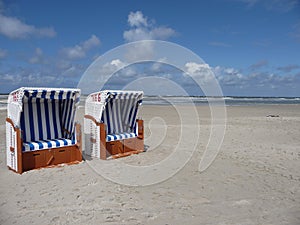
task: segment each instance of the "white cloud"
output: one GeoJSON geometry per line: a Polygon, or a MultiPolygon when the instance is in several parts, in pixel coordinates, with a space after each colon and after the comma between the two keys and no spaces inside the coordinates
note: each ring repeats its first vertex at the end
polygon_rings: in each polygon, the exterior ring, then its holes
{"type": "Polygon", "coordinates": [[[153,58],[154,52],[154,47],[153,43],[145,41],[141,41],[143,42],[132,43],[125,54],[125,59],[130,62],[134,62],[146,60],[153,58]]]}
{"type": "Polygon", "coordinates": [[[150,34],[148,30],[144,28],[135,28],[124,32],[123,35],[124,39],[128,42],[143,40],[147,40],[152,38],[151,37],[150,34]]]}
{"type": "Polygon", "coordinates": [[[99,46],[101,42],[100,42],[99,38],[94,35],[92,35],[89,39],[79,44],[72,47],[63,48],[61,51],[61,52],[67,59],[72,60],[80,59],[85,58],[88,51],[95,47],[97,47],[99,46]]]}
{"type": "Polygon", "coordinates": [[[19,39],[28,38],[29,36],[44,37],[54,37],[56,34],[55,30],[51,27],[41,28],[37,28],[33,25],[29,25],[14,17],[10,17],[0,14],[0,34],[13,39],[19,39]]]}
{"type": "Polygon", "coordinates": [[[71,62],[69,60],[62,59],[58,60],[55,64],[56,68],[60,70],[65,70],[71,67],[71,62]]]}
{"type": "Polygon", "coordinates": [[[9,73],[5,74],[1,74],[1,79],[4,81],[10,82],[14,82],[15,78],[16,77],[12,74],[7,74],[9,73]]]}
{"type": "Polygon", "coordinates": [[[126,83],[132,78],[137,78],[142,75],[136,72],[138,71],[136,71],[134,66],[130,66],[132,67],[124,67],[123,69],[123,67],[117,72],[116,72],[115,76],[118,80],[125,79],[122,81],[124,85],[126,83]]]}
{"type": "Polygon", "coordinates": [[[80,77],[86,68],[84,66],[77,64],[73,65],[70,65],[69,68],[65,69],[66,70],[61,71],[61,77],[69,78],[74,77],[80,77]]]}
{"type": "MultiPolygon", "coordinates": [[[[123,37],[126,42],[132,42],[144,40],[166,40],[175,35],[176,33],[174,29],[164,26],[158,26],[151,20],[144,16],[140,10],[136,12],[131,12],[128,16],[128,22],[130,29],[123,32],[123,37]]],[[[147,42],[137,42],[139,43],[132,44],[125,54],[126,61],[137,61],[148,60],[153,57],[154,54],[153,43],[147,42]]]]}
{"type": "Polygon", "coordinates": [[[29,57],[29,63],[34,64],[44,63],[45,61],[43,54],[43,52],[40,48],[36,48],[35,51],[34,57],[33,55],[30,59],[29,57]]]}
{"type": "Polygon", "coordinates": [[[65,70],[55,68],[52,64],[48,64],[44,66],[36,68],[32,66],[30,67],[23,67],[21,66],[17,68],[12,68],[7,71],[0,71],[0,83],[4,83],[7,85],[3,85],[1,89],[2,92],[9,92],[21,86],[34,86],[38,87],[42,86],[49,87],[77,87],[78,80],[81,76],[85,69],[85,68],[80,65],[73,65],[69,68],[65,70]]]}
{"type": "Polygon", "coordinates": [[[162,63],[157,62],[153,63],[153,65],[151,66],[151,70],[154,72],[160,71],[162,67],[162,63]]]}
{"type": "Polygon", "coordinates": [[[246,81],[247,81],[247,77],[243,75],[240,71],[234,68],[225,68],[218,66],[214,68],[212,68],[212,69],[216,77],[222,86],[231,86],[236,85],[234,86],[239,87],[244,86],[246,81]]]}
{"type": "Polygon", "coordinates": [[[95,91],[101,87],[108,89],[121,89],[129,82],[136,77],[141,75],[141,73],[137,73],[135,69],[135,64],[127,68],[127,63],[117,58],[103,64],[98,64],[93,67],[88,69],[85,74],[85,79],[81,83],[82,92],[87,93],[95,91]]]}
{"type": "Polygon", "coordinates": [[[222,88],[225,95],[236,95],[259,96],[299,96],[299,87],[300,83],[299,74],[297,76],[297,73],[283,76],[279,73],[259,72],[242,73],[238,70],[234,68],[226,68],[218,66],[213,68],[212,68],[222,88]]]}
{"type": "Polygon", "coordinates": [[[150,36],[154,39],[158,39],[165,40],[175,35],[175,31],[171,28],[160,26],[162,27],[153,28],[150,33],[150,36]]]}
{"type": "Polygon", "coordinates": [[[67,58],[71,60],[84,58],[86,56],[86,52],[85,51],[82,47],[83,46],[77,45],[73,47],[71,47],[65,48],[61,51],[63,55],[67,58]]]}
{"type": "Polygon", "coordinates": [[[89,39],[83,42],[82,45],[83,49],[88,50],[92,49],[91,48],[99,46],[101,43],[98,37],[94,35],[92,35],[89,39]]]}
{"type": "Polygon", "coordinates": [[[295,70],[299,70],[300,69],[300,65],[293,64],[289,64],[291,65],[277,67],[277,70],[287,73],[288,73],[295,70]]]}
{"type": "Polygon", "coordinates": [[[41,37],[55,37],[56,35],[56,33],[53,27],[48,27],[46,28],[38,28],[40,29],[35,28],[35,30],[34,34],[36,34],[36,36],[41,37]]]}
{"type": "Polygon", "coordinates": [[[136,12],[130,12],[129,16],[128,17],[128,23],[131,28],[130,30],[124,31],[123,36],[125,40],[125,41],[129,42],[143,40],[155,40],[153,39],[165,40],[175,35],[176,33],[174,29],[164,26],[155,26],[155,24],[150,22],[143,14],[142,12],[138,11],[136,12]]]}
{"type": "Polygon", "coordinates": [[[114,59],[116,60],[112,60],[110,63],[110,65],[117,67],[119,69],[125,67],[127,64],[123,62],[119,59],[114,59]]]}
{"type": "Polygon", "coordinates": [[[210,68],[211,67],[207,64],[203,63],[204,64],[200,64],[193,62],[189,62],[185,64],[185,68],[186,68],[188,73],[191,75],[196,75],[194,74],[200,73],[204,70],[209,70],[210,68]]]}
{"type": "Polygon", "coordinates": [[[283,12],[283,13],[288,12],[295,8],[299,3],[298,0],[237,0],[244,3],[250,8],[256,6],[254,5],[262,4],[263,7],[268,10],[272,11],[283,12]]]}
{"type": "MultiPolygon", "coordinates": [[[[211,87],[212,84],[213,86],[213,82],[215,78],[211,68],[208,64],[204,63],[198,64],[200,63],[191,62],[189,62],[185,64],[185,70],[191,78],[192,77],[198,83],[202,85],[206,85],[207,87],[211,87]]],[[[182,74],[185,76],[187,76],[187,74],[182,74]]]]}
{"type": "Polygon", "coordinates": [[[119,79],[128,78],[137,75],[136,71],[134,68],[134,66],[127,67],[128,65],[127,63],[122,61],[119,59],[113,59],[112,61],[105,64],[104,64],[99,73],[99,74],[106,75],[112,75],[119,80],[122,84],[122,82],[124,83],[127,81],[125,80],[121,80],[119,79]]]}
{"type": "Polygon", "coordinates": [[[251,70],[255,70],[260,69],[268,65],[268,61],[266,60],[261,60],[251,65],[250,68],[251,70]]]}
{"type": "Polygon", "coordinates": [[[7,51],[3,49],[0,49],[0,59],[2,59],[6,57],[7,55],[7,51]]]}
{"type": "Polygon", "coordinates": [[[148,26],[147,18],[143,16],[142,12],[138,11],[136,12],[130,12],[130,14],[128,16],[128,22],[131,27],[138,26],[136,27],[143,26],[148,26]]]}
{"type": "Polygon", "coordinates": [[[113,59],[112,61],[104,64],[101,68],[101,72],[98,74],[106,75],[110,75],[115,72],[120,70],[128,65],[128,64],[124,62],[119,59],[113,59]]]}
{"type": "Polygon", "coordinates": [[[123,34],[124,39],[128,42],[130,42],[142,40],[166,40],[171,37],[175,35],[175,31],[171,28],[163,27],[159,27],[157,28],[151,28],[153,29],[145,28],[136,28],[125,31],[123,34]]]}

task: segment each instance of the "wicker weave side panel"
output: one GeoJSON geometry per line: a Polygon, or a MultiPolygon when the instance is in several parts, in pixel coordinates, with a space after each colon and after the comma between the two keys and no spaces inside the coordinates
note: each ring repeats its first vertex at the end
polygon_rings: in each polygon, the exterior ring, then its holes
{"type": "Polygon", "coordinates": [[[84,118],[84,127],[85,145],[85,155],[92,157],[100,158],[100,127],[95,123],[92,120],[84,118]]]}
{"type": "MultiPolygon", "coordinates": [[[[101,122],[102,113],[105,106],[105,101],[94,101],[94,99],[93,95],[91,95],[86,99],[85,110],[85,114],[93,117],[98,121],[96,122],[101,122]]],[[[102,97],[99,97],[99,100],[103,100],[105,99],[105,95],[101,94],[102,97]]]]}
{"type": "Polygon", "coordinates": [[[16,171],[18,171],[18,162],[17,145],[17,133],[14,129],[12,125],[10,123],[6,122],[6,154],[7,166],[16,171]]]}

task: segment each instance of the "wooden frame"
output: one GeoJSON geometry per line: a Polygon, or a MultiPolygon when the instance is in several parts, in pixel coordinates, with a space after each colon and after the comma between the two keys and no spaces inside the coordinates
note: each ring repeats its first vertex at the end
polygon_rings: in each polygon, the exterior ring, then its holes
{"type": "MultiPolygon", "coordinates": [[[[100,159],[105,160],[109,157],[116,158],[118,158],[140,153],[145,151],[144,150],[144,129],[143,120],[137,119],[136,121],[138,128],[138,133],[137,137],[121,140],[112,141],[108,142],[106,140],[107,135],[106,134],[106,124],[98,122],[97,121],[93,116],[89,115],[85,115],[84,118],[87,119],[91,120],[95,125],[99,127],[100,131],[100,159]]],[[[90,142],[95,143],[97,141],[91,138],[90,142]]]]}
{"type": "Polygon", "coordinates": [[[78,163],[82,161],[82,145],[81,124],[75,124],[76,132],[76,136],[77,142],[75,145],[56,148],[52,148],[48,149],[32,151],[28,152],[22,152],[22,147],[21,130],[15,126],[13,122],[10,118],[6,118],[6,122],[10,124],[16,134],[16,142],[17,144],[15,148],[10,145],[10,151],[15,153],[17,157],[17,170],[14,169],[8,166],[8,168],[20,174],[26,171],[40,168],[56,166],[62,164],[74,164],[78,163]]]}

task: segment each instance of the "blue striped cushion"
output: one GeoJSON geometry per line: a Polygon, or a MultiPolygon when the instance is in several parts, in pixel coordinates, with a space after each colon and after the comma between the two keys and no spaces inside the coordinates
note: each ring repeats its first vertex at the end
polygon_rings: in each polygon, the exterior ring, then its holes
{"type": "Polygon", "coordinates": [[[108,142],[112,141],[121,140],[132,138],[137,136],[137,134],[135,133],[121,133],[119,134],[111,134],[107,135],[106,140],[108,142]]]}
{"type": "Polygon", "coordinates": [[[74,145],[76,141],[75,140],[67,139],[60,138],[60,139],[49,140],[45,140],[29,142],[23,142],[23,144],[22,151],[25,152],[29,151],[40,150],[44,149],[62,147],[67,146],[74,145]]]}

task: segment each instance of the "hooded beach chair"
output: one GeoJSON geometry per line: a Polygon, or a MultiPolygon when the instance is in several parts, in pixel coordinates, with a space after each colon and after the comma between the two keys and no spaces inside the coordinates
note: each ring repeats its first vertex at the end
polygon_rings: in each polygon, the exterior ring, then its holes
{"type": "Polygon", "coordinates": [[[143,93],[142,91],[110,91],[106,90],[90,94],[86,99],[85,110],[84,128],[85,138],[85,155],[102,159],[107,159],[108,157],[115,158],[136,154],[144,151],[144,135],[143,120],[137,119],[137,115],[139,107],[142,103],[143,93]]]}
{"type": "Polygon", "coordinates": [[[66,163],[76,163],[82,161],[81,144],[81,136],[80,125],[74,123],[76,108],[79,102],[80,96],[80,89],[37,88],[27,88],[23,87],[10,93],[8,99],[8,116],[6,120],[7,166],[16,172],[21,173],[32,169],[51,166],[66,163]]]}

